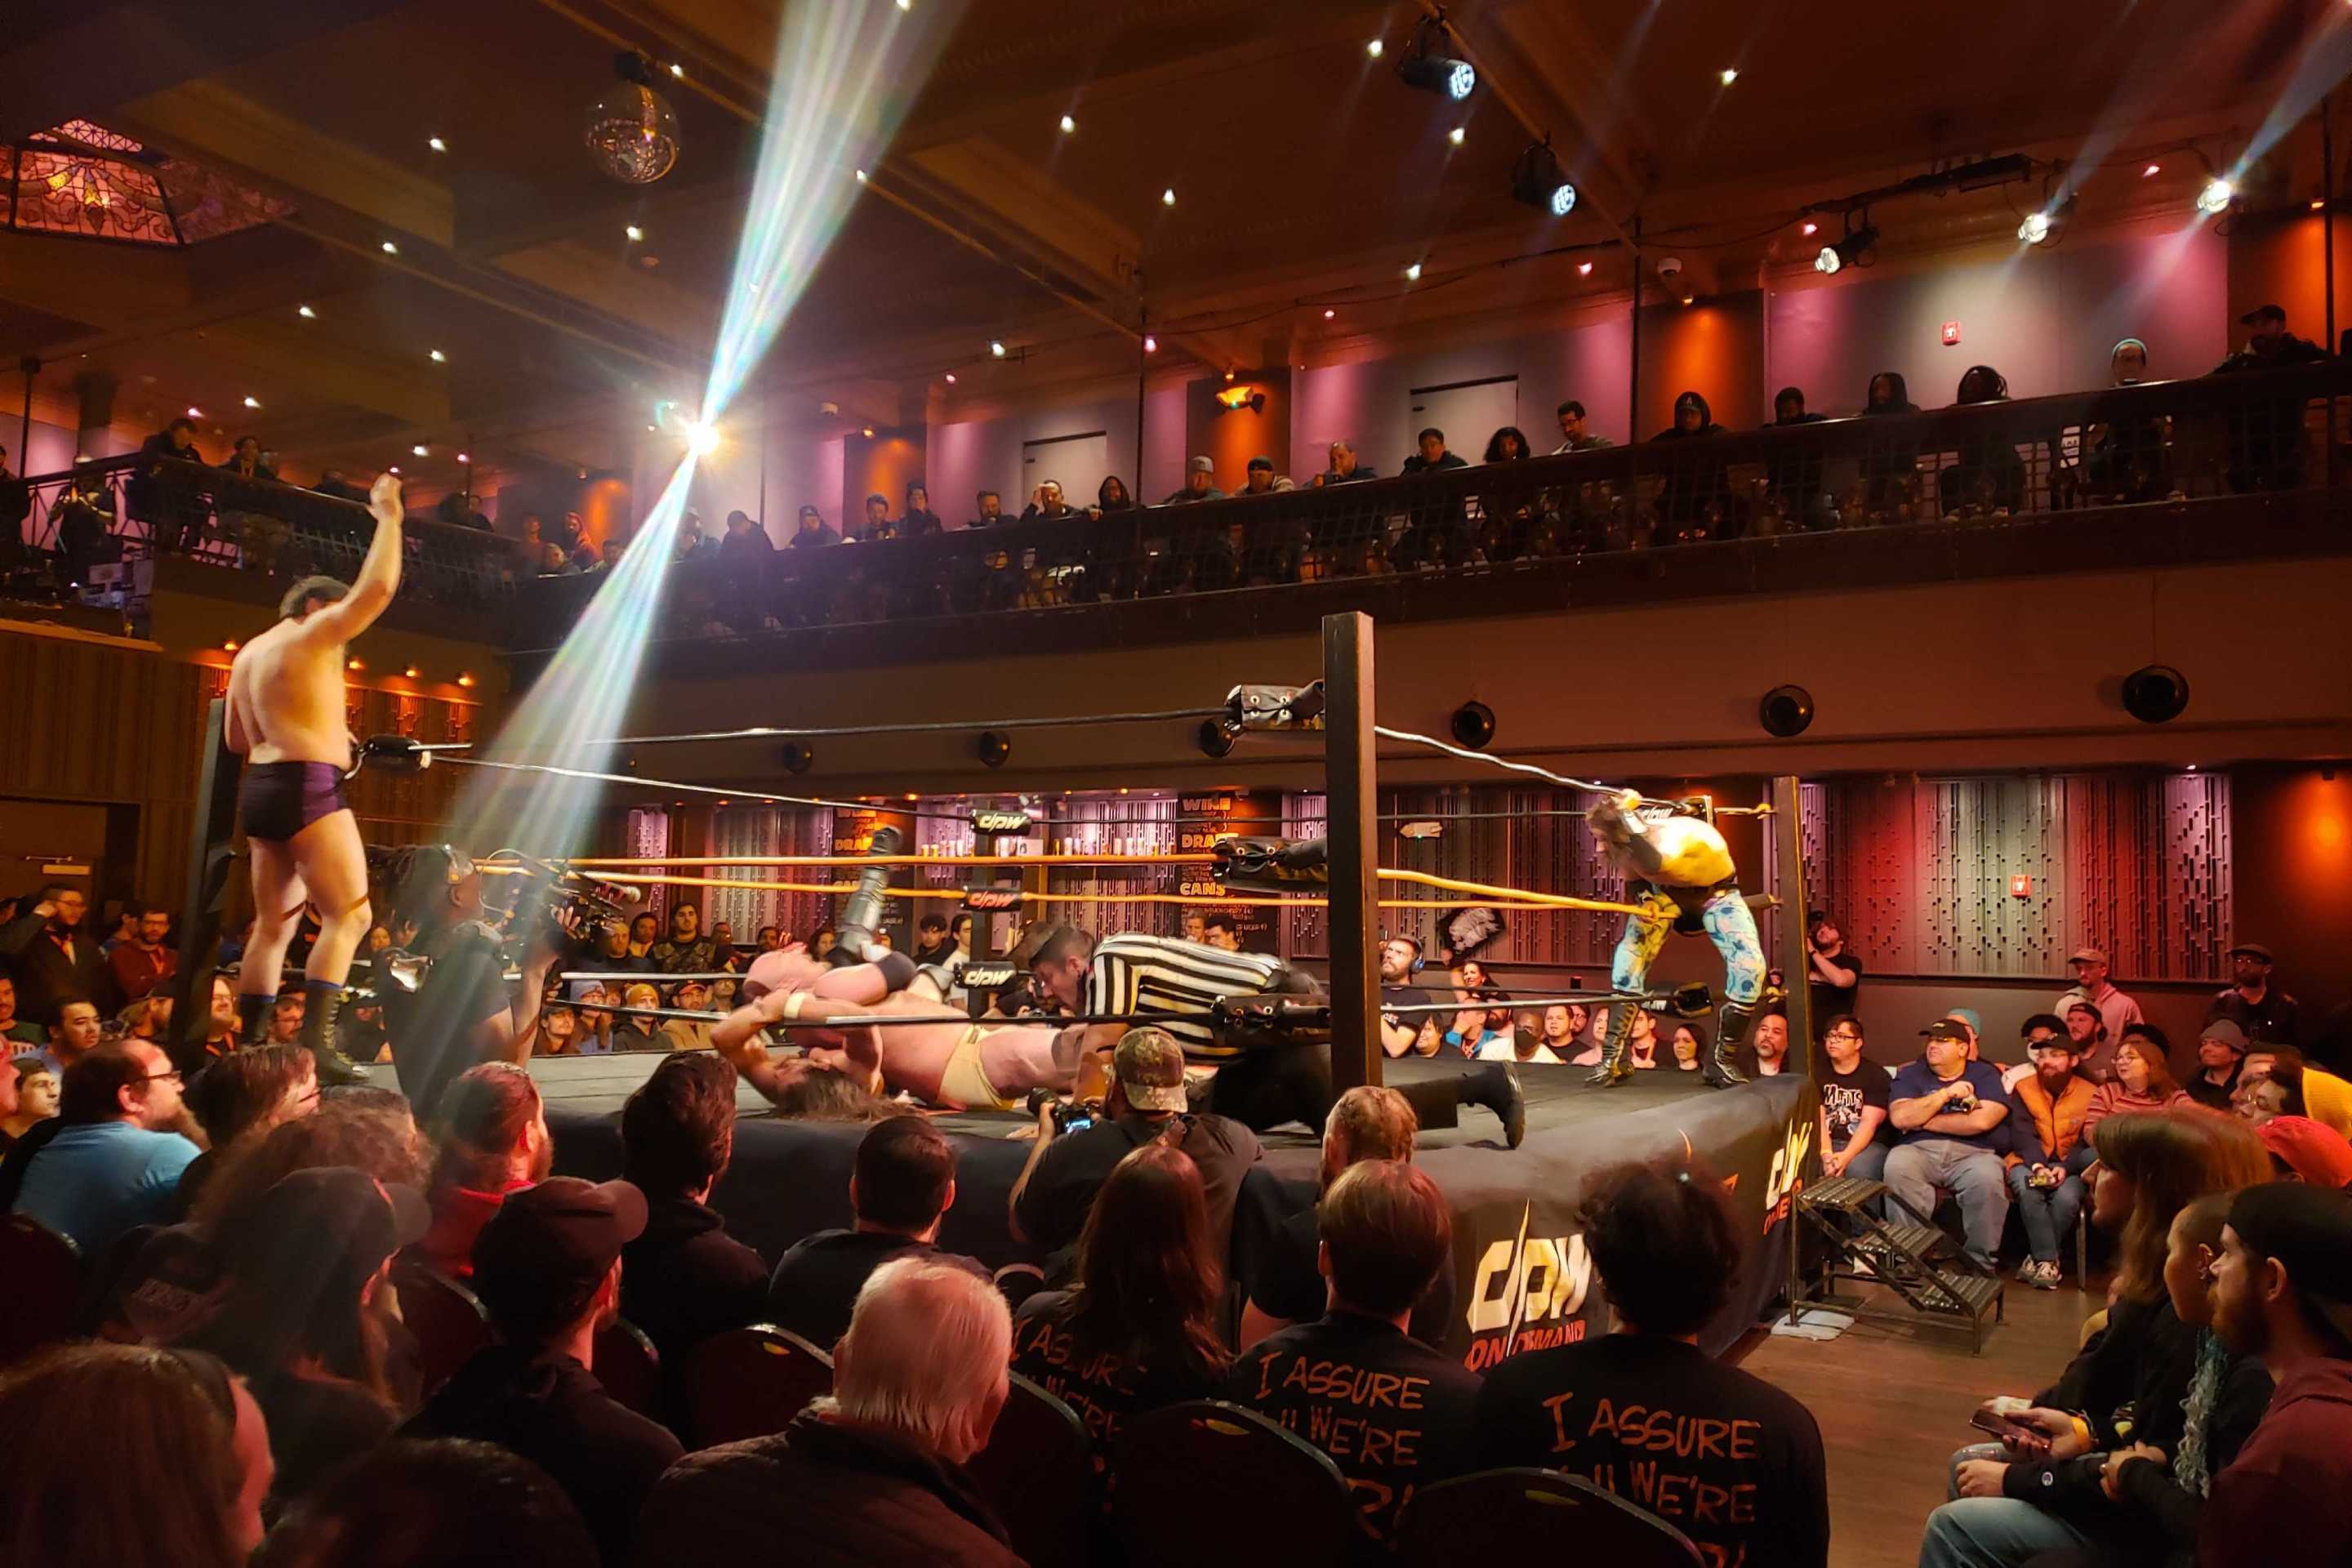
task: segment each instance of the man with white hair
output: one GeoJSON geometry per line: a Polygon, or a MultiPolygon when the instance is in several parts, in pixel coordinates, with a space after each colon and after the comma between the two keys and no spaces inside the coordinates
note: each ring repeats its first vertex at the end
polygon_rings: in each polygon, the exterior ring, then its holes
{"type": "Polygon", "coordinates": [[[714,1447],[683,1458],[656,1486],[639,1522],[635,1560],[646,1568],[682,1562],[751,1563],[772,1561],[786,1541],[793,1563],[814,1568],[938,1568],[941,1563],[1018,1568],[1022,1561],[962,1466],[984,1446],[1008,1394],[1010,1311],[992,1284],[960,1264],[935,1257],[905,1257],[876,1269],[858,1296],[848,1330],[835,1348],[834,1394],[814,1401],[773,1436],[714,1447]]]}

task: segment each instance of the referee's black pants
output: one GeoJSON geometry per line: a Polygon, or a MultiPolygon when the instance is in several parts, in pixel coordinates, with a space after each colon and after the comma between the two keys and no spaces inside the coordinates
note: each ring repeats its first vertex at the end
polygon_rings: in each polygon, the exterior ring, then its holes
{"type": "MultiPolygon", "coordinates": [[[[1207,1109],[1261,1131],[1295,1120],[1319,1136],[1337,1098],[1328,1044],[1257,1047],[1219,1067],[1207,1109]]],[[[1473,1081],[1468,1075],[1391,1085],[1412,1107],[1422,1131],[1456,1127],[1464,1089],[1473,1081]]]]}

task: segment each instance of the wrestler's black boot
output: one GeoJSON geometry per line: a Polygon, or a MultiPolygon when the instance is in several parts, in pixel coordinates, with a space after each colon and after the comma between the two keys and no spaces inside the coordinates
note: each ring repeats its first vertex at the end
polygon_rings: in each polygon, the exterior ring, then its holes
{"type": "Polygon", "coordinates": [[[1703,1070],[1703,1081],[1713,1088],[1727,1088],[1746,1083],[1748,1079],[1732,1065],[1738,1051],[1746,1044],[1755,1012],[1754,1005],[1727,1000],[1720,1010],[1718,1032],[1703,1070]]]}
{"type": "Polygon", "coordinates": [[[253,1048],[266,1044],[270,1018],[276,1001],[275,995],[240,993],[236,998],[239,1021],[237,1041],[240,1048],[253,1048]]]}
{"type": "MultiPolygon", "coordinates": [[[[860,871],[856,889],[845,900],[835,923],[836,945],[827,958],[831,966],[843,967],[870,962],[869,952],[876,930],[879,927],[889,879],[889,868],[871,866],[860,871]]],[[[903,837],[895,826],[883,826],[874,832],[867,852],[877,857],[896,856],[900,850],[903,837]]]]}
{"type": "Polygon", "coordinates": [[[1479,1105],[1494,1112],[1503,1123],[1508,1148],[1517,1149],[1526,1134],[1526,1102],[1524,1090],[1512,1063],[1490,1062],[1455,1080],[1455,1095],[1460,1104],[1479,1105]]]}
{"type": "Polygon", "coordinates": [[[1630,1040],[1635,1020],[1636,1003],[1619,1001],[1611,1003],[1608,1032],[1603,1039],[1601,1065],[1588,1077],[1588,1083],[1613,1087],[1629,1079],[1634,1071],[1630,1059],[1630,1040]]]}
{"type": "Polygon", "coordinates": [[[323,1088],[366,1084],[372,1080],[366,1068],[350,1060],[337,1046],[337,1018],[346,994],[343,986],[312,979],[305,984],[305,1013],[299,1042],[310,1050],[315,1059],[318,1081],[323,1088]]]}

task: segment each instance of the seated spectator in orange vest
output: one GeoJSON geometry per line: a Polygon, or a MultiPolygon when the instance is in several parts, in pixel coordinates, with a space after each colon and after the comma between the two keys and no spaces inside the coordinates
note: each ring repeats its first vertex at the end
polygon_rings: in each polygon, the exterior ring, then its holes
{"type": "Polygon", "coordinates": [[[1070,1404],[1087,1427],[1099,1476],[1108,1474],[1123,1426],[1132,1416],[1162,1405],[1211,1395],[1223,1378],[1229,1358],[1216,1330],[1223,1271],[1209,1243],[1204,1190],[1197,1167],[1181,1150],[1156,1139],[1126,1154],[1099,1189],[1078,1243],[1076,1279],[1067,1289],[1043,1292],[1024,1301],[1013,1331],[1012,1367],[1070,1404]]]}
{"type": "Polygon", "coordinates": [[[595,1537],[606,1568],[626,1564],[635,1518],[654,1483],[683,1450],[671,1432],[614,1401],[594,1377],[595,1336],[619,1317],[624,1247],[642,1235],[646,1222],[646,1197],[626,1180],[596,1184],[573,1177],[553,1177],[510,1196],[476,1237],[474,1285],[490,1316],[499,1342],[473,1354],[404,1429],[404,1436],[467,1437],[496,1443],[540,1465],[565,1490],[595,1537]]]}
{"type": "Polygon", "coordinates": [[[1475,1420],[1485,1466],[1543,1466],[1591,1479],[1654,1511],[1692,1538],[1706,1561],[1754,1568],[1822,1568],[1828,1559],[1829,1522],[1824,1458],[1818,1424],[1804,1405],[1763,1380],[1714,1360],[1698,1347],[1698,1335],[1727,1302],[1746,1247],[1718,1182],[1706,1171],[1628,1164],[1600,1172],[1588,1180],[1578,1221],[1617,1327],[1606,1336],[1512,1356],[1488,1374],[1479,1394],[1475,1420]],[[1722,1434],[1718,1443],[1658,1452],[1656,1433],[1706,1430],[1722,1434]]]}
{"type": "Polygon", "coordinates": [[[429,1184],[432,1226],[412,1255],[435,1270],[460,1279],[470,1275],[473,1241],[509,1193],[542,1181],[551,1168],[553,1150],[538,1088],[524,1068],[509,1062],[487,1062],[470,1068],[451,1083],[439,1103],[440,1119],[446,1130],[429,1184]]]}
{"type": "Polygon", "coordinates": [[[1384,1540],[1417,1489],[1472,1468],[1472,1417],[1481,1381],[1454,1359],[1407,1336],[1412,1308],[1451,1260],[1452,1230],[1445,1201],[1428,1173],[1405,1162],[1370,1159],[1344,1171],[1318,1205],[1319,1265],[1328,1283],[1328,1307],[1321,1318],[1278,1331],[1240,1356],[1227,1383],[1225,1397],[1259,1412],[1328,1454],[1346,1479],[1365,1524],[1375,1538],[1384,1540]]]}
{"type": "Polygon", "coordinates": [[[728,1235],[723,1219],[708,1200],[731,1161],[737,1073],[723,1058],[698,1053],[667,1058],[625,1103],[621,1120],[624,1175],[646,1194],[649,1215],[644,1232],[623,1249],[622,1312],[652,1340],[667,1366],[676,1366],[692,1346],[712,1334],[758,1321],[767,1293],[768,1269],[757,1251],[728,1235]]]}
{"type": "Polygon", "coordinates": [[[985,1446],[1008,1394],[1009,1313],[993,1285],[948,1258],[908,1256],[886,1262],[867,1281],[835,1353],[834,1394],[814,1402],[773,1436],[708,1448],[679,1460],[656,1485],[637,1526],[639,1568],[687,1563],[742,1564],[787,1562],[804,1568],[1022,1568],[1003,1527],[963,1466],[985,1446]]]}
{"type": "MultiPolygon", "coordinates": [[[[921,1115],[895,1114],[878,1121],[863,1136],[856,1153],[848,1194],[856,1219],[852,1228],[823,1231],[803,1238],[784,1253],[767,1286],[768,1320],[827,1350],[845,1332],[861,1289],[880,1266],[904,1255],[935,1255],[939,1227],[956,1197],[954,1147],[921,1115]]],[[[988,1273],[971,1258],[938,1254],[985,1279],[988,1273]]]]}
{"type": "Polygon", "coordinates": [[[2094,1098],[2115,1086],[2094,1086],[2075,1073],[2076,1047],[2071,1037],[2056,1033],[2032,1045],[2033,1072],[2019,1080],[2010,1093],[2015,1110],[2010,1122],[2011,1149],[2005,1157],[2009,1187],[2027,1235],[2029,1256],[2016,1275],[2020,1282],[2041,1289],[2057,1289],[2062,1277],[2062,1242],[2076,1225],[2084,1195],[2084,1175],[2095,1158],[2086,1136],[2094,1098]]]}

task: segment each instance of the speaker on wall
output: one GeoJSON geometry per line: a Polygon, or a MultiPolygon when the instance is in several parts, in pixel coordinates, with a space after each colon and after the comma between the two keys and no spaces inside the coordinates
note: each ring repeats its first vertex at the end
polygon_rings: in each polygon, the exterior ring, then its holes
{"type": "Polygon", "coordinates": [[[2133,717],[2149,724],[2163,723],[2179,716],[2187,708],[2190,690],[2185,676],[2172,666],[2152,665],[2140,668],[2124,678],[2122,685],[2123,706],[2133,717]]]}
{"type": "Polygon", "coordinates": [[[1787,684],[1774,688],[1763,695],[1759,707],[1759,721],[1768,733],[1780,738],[1792,738],[1807,730],[1814,716],[1813,700],[1809,691],[1798,685],[1787,684]]]}

